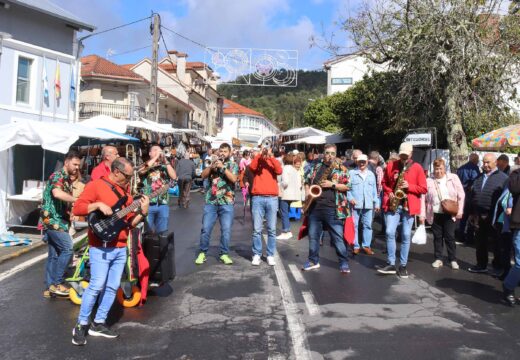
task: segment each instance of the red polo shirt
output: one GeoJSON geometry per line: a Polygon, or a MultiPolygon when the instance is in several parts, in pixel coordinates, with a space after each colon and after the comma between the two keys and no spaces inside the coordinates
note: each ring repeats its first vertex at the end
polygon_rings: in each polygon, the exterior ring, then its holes
{"type": "MultiPolygon", "coordinates": [[[[129,196],[126,202],[126,206],[130,205],[133,201],[132,196],[126,193],[125,190],[118,185],[110,181],[108,177],[103,179],[99,179],[89,182],[80,196],[75,202],[73,210],[73,214],[77,216],[88,216],[88,205],[97,202],[101,202],[111,207],[113,207],[119,199],[109,185],[103,180],[108,180],[122,196],[129,196]]],[[[130,228],[130,224],[121,231],[117,240],[107,244],[107,247],[125,247],[127,243],[130,228]]],[[[89,245],[92,247],[102,247],[103,245],[102,241],[98,239],[96,235],[89,229],[88,231],[89,245]]],[[[127,215],[126,221],[129,224],[131,223],[136,214],[134,212],[127,215]]]]}
{"type": "Polygon", "coordinates": [[[91,176],[91,180],[96,180],[101,178],[102,177],[108,177],[111,171],[110,167],[106,166],[105,162],[103,161],[95,167],[92,171],[91,176]]]}

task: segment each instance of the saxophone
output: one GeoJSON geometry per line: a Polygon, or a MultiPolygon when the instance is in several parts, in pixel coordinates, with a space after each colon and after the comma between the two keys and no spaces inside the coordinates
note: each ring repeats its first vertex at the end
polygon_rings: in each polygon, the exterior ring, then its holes
{"type": "Polygon", "coordinates": [[[408,211],[407,196],[406,192],[401,189],[402,184],[404,180],[404,175],[411,165],[411,161],[410,163],[405,164],[403,168],[399,174],[394,188],[394,197],[390,199],[389,206],[389,210],[394,213],[402,203],[403,210],[408,211]]]}
{"type": "Polygon", "coordinates": [[[313,180],[314,184],[309,187],[309,195],[308,195],[303,208],[302,211],[305,214],[307,214],[314,200],[318,198],[322,193],[322,189],[319,184],[323,181],[327,179],[333,170],[339,167],[339,162],[335,159],[328,167],[324,172],[319,180],[316,185],[316,179],[313,180]]]}

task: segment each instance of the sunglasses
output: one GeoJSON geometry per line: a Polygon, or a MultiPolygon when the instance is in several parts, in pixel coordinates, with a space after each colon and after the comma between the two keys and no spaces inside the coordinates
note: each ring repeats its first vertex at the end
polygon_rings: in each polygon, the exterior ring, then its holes
{"type": "Polygon", "coordinates": [[[336,154],[336,152],[332,151],[325,151],[324,155],[325,154],[326,155],[330,155],[335,156],[336,154]]]}
{"type": "Polygon", "coordinates": [[[120,173],[124,176],[127,181],[131,179],[133,175],[134,174],[127,174],[123,171],[119,169],[117,169],[119,172],[120,173]]]}

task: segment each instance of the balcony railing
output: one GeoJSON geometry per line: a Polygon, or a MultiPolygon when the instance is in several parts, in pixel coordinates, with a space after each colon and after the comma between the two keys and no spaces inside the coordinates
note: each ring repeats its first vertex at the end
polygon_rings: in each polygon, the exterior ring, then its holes
{"type": "MultiPolygon", "coordinates": [[[[94,102],[83,102],[79,104],[79,118],[84,119],[99,115],[105,115],[120,119],[130,119],[130,106],[126,105],[110,104],[94,102]]],[[[146,112],[144,107],[139,107],[135,106],[134,109],[134,114],[136,118],[141,117],[146,117],[146,112]]]]}

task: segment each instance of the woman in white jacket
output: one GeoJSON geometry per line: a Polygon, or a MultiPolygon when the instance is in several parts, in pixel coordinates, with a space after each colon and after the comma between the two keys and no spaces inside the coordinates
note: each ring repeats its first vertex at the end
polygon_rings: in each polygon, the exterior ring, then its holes
{"type": "Polygon", "coordinates": [[[301,201],[303,198],[303,179],[300,170],[301,164],[302,166],[301,158],[290,153],[284,158],[283,172],[281,176],[280,189],[281,197],[280,204],[280,208],[282,223],[282,233],[276,238],[279,240],[289,239],[293,236],[290,229],[289,212],[291,203],[295,201],[301,201]]]}

